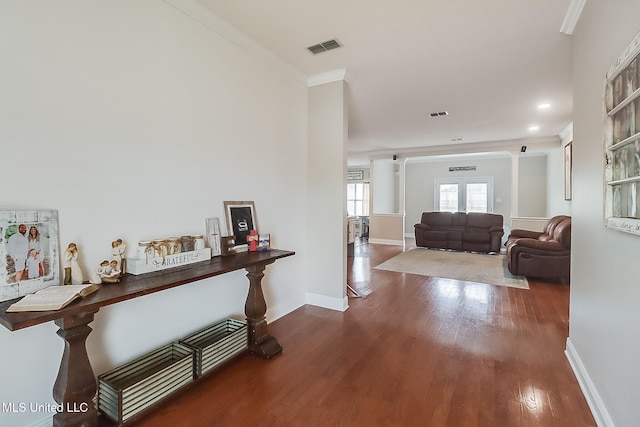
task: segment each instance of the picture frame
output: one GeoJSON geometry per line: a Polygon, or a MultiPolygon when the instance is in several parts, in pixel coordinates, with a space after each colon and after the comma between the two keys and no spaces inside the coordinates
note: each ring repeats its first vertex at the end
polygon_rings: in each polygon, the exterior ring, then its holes
{"type": "Polygon", "coordinates": [[[255,205],[253,201],[224,201],[224,205],[228,235],[234,236],[236,248],[241,247],[247,247],[247,236],[249,236],[251,231],[254,230],[258,233],[258,229],[255,211],[255,205]]]}
{"type": "Polygon", "coordinates": [[[11,300],[37,291],[50,286],[60,284],[59,242],[58,231],[58,216],[56,210],[0,210],[0,301],[11,300]]]}
{"type": "Polygon", "coordinates": [[[564,200],[572,200],[572,141],[565,145],[564,150],[564,200]]]}
{"type": "Polygon", "coordinates": [[[205,221],[206,241],[212,252],[212,256],[217,256],[221,255],[221,232],[219,222],[219,218],[206,218],[205,221]]]}

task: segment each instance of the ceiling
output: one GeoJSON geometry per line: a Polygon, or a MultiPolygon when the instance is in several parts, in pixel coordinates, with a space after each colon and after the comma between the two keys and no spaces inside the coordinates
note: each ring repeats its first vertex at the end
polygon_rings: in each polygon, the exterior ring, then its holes
{"type": "Polygon", "coordinates": [[[348,112],[349,116],[348,137],[349,164],[368,164],[368,159],[390,155],[415,156],[432,152],[496,151],[505,147],[528,146],[531,151],[560,145],[560,134],[572,121],[571,38],[560,31],[571,0],[395,0],[326,0],[322,1],[294,0],[249,1],[196,0],[202,5],[286,63],[307,77],[346,69],[348,112]],[[314,55],[305,48],[336,38],[344,47],[314,55]],[[449,114],[431,118],[431,113],[444,111],[449,114]],[[550,103],[550,108],[538,109],[539,103],[550,103]]]}

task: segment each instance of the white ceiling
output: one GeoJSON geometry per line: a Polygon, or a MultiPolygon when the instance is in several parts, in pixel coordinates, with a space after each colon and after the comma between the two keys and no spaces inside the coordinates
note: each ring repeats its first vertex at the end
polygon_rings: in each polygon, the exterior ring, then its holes
{"type": "Polygon", "coordinates": [[[348,148],[350,164],[363,164],[367,158],[390,154],[415,155],[431,150],[475,151],[492,150],[497,147],[526,145],[534,151],[560,142],[559,135],[572,121],[572,93],[570,60],[571,38],[559,32],[571,0],[329,0],[319,1],[297,0],[196,0],[202,5],[307,77],[344,69],[347,74],[349,115],[348,148]],[[306,47],[337,38],[344,47],[315,55],[307,51],[306,47]],[[428,114],[447,110],[450,115],[432,118],[428,114]],[[552,105],[541,111],[536,106],[544,101],[552,105]],[[534,124],[540,127],[536,132],[528,129],[534,124]]]}

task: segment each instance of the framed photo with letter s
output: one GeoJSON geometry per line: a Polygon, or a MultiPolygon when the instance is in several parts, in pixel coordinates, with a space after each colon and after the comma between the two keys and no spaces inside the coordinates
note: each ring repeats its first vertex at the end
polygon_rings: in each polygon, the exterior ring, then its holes
{"type": "Polygon", "coordinates": [[[255,205],[253,201],[225,201],[224,204],[228,234],[235,237],[235,247],[247,245],[247,238],[250,234],[251,230],[256,230],[256,234],[258,230],[255,211],[255,205]]]}

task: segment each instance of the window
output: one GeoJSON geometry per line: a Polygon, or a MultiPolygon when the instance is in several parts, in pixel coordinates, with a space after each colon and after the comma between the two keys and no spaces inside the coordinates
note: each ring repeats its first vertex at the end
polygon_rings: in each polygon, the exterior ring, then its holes
{"type": "Polygon", "coordinates": [[[492,199],[493,197],[493,177],[471,177],[469,178],[455,178],[451,179],[437,178],[435,181],[435,195],[434,206],[437,211],[462,212],[481,212],[485,213],[493,211],[492,199]]]}
{"type": "Polygon", "coordinates": [[[606,226],[616,230],[640,235],[640,42],[640,35],[638,35],[611,67],[606,78],[606,91],[604,99],[606,115],[605,120],[605,157],[606,161],[604,177],[605,183],[605,192],[604,197],[606,226]]]}
{"type": "Polygon", "coordinates": [[[349,216],[369,216],[369,183],[351,183],[347,185],[347,210],[349,216]]]}

